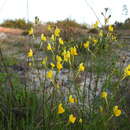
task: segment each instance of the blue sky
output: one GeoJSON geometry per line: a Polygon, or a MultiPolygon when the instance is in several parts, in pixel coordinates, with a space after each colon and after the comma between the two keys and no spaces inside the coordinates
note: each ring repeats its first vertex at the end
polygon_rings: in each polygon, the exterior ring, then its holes
{"type": "MultiPolygon", "coordinates": [[[[74,19],[78,22],[80,23],[84,23],[93,24],[96,20],[96,18],[92,11],[89,7],[85,2],[85,0],[28,0],[29,4],[29,20],[33,20],[35,16],[37,16],[44,22],[51,21],[62,20],[66,18],[74,19]]],[[[102,19],[101,15],[100,15],[104,8],[108,7],[110,10],[109,12],[111,13],[112,17],[110,21],[112,24],[115,20],[119,21],[122,21],[127,18],[130,17],[130,0],[86,0],[93,8],[96,13],[102,22],[102,19]],[[122,15],[122,11],[124,3],[125,5],[126,3],[128,10],[128,16],[122,15]]],[[[0,0],[0,22],[1,22],[6,19],[24,18],[27,19],[27,0],[0,0]]]]}

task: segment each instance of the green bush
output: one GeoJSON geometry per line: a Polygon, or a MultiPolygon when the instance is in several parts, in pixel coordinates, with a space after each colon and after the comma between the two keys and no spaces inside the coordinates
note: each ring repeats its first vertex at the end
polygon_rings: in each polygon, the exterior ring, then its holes
{"type": "Polygon", "coordinates": [[[6,27],[14,28],[25,29],[30,29],[28,28],[32,27],[32,22],[26,22],[25,19],[16,19],[14,20],[5,20],[1,25],[1,26],[6,27]]]}
{"type": "Polygon", "coordinates": [[[129,18],[127,19],[126,19],[124,23],[120,22],[117,22],[116,20],[115,25],[118,30],[119,29],[130,29],[130,18],[129,18]]]}
{"type": "Polygon", "coordinates": [[[51,22],[46,23],[50,25],[51,25],[55,26],[53,25],[60,27],[60,28],[65,27],[72,27],[76,28],[87,29],[87,25],[83,24],[80,24],[75,21],[76,20],[72,20],[68,18],[67,19],[59,21],[55,22],[57,23],[51,22]]]}

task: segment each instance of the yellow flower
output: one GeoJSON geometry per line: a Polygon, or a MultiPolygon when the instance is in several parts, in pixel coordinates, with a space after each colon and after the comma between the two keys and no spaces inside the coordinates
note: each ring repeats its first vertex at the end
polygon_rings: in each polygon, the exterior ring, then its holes
{"type": "Polygon", "coordinates": [[[51,63],[50,64],[52,68],[52,70],[55,66],[55,64],[51,63]]]}
{"type": "Polygon", "coordinates": [[[64,61],[67,61],[65,62],[69,61],[70,57],[70,51],[65,52],[67,51],[65,49],[64,52],[62,54],[64,58],[64,61]]]}
{"type": "Polygon", "coordinates": [[[84,122],[83,121],[80,117],[79,122],[80,123],[84,122]]]}
{"type": "Polygon", "coordinates": [[[93,26],[94,28],[98,28],[99,22],[100,21],[96,21],[96,22],[93,26]]]}
{"type": "Polygon", "coordinates": [[[33,56],[33,52],[31,48],[27,54],[28,57],[32,57],[33,56]]]}
{"type": "Polygon", "coordinates": [[[60,29],[58,28],[56,28],[54,32],[55,36],[59,37],[60,35],[60,29]]]}
{"type": "Polygon", "coordinates": [[[64,43],[65,42],[61,39],[63,38],[59,38],[59,44],[63,45],[64,43]]]}
{"type": "Polygon", "coordinates": [[[59,62],[57,62],[57,68],[59,72],[63,67],[61,63],[59,62]]]}
{"type": "Polygon", "coordinates": [[[65,112],[65,110],[62,105],[63,104],[59,104],[58,109],[58,114],[61,114],[65,112]]]}
{"type": "Polygon", "coordinates": [[[78,55],[77,52],[77,51],[76,47],[71,47],[70,51],[71,55],[75,55],[73,56],[78,55]]]}
{"type": "Polygon", "coordinates": [[[80,63],[78,71],[80,72],[85,70],[85,65],[84,67],[83,63],[80,63]]]}
{"type": "Polygon", "coordinates": [[[72,96],[71,94],[69,97],[69,103],[74,103],[75,100],[72,96]]]}
{"type": "Polygon", "coordinates": [[[56,59],[58,63],[59,61],[59,64],[62,60],[61,56],[58,56],[57,54],[56,59]]]}
{"type": "Polygon", "coordinates": [[[48,71],[46,76],[48,79],[52,79],[53,77],[53,71],[51,70],[49,71],[48,71]]]}
{"type": "Polygon", "coordinates": [[[48,51],[52,50],[51,44],[49,43],[48,42],[47,50],[50,50],[48,51]]]}
{"type": "Polygon", "coordinates": [[[113,108],[113,112],[116,117],[120,116],[121,114],[121,110],[117,107],[119,106],[114,106],[113,108]]]}
{"type": "Polygon", "coordinates": [[[98,43],[98,40],[97,39],[93,39],[93,43],[96,44],[98,43]]]}
{"type": "Polygon", "coordinates": [[[54,41],[55,41],[55,37],[52,33],[51,40],[54,41]]]}
{"type": "Polygon", "coordinates": [[[33,28],[30,28],[30,30],[28,32],[29,35],[33,35],[34,31],[33,28]]]}
{"type": "Polygon", "coordinates": [[[76,117],[72,114],[70,115],[69,116],[69,123],[70,123],[74,124],[76,120],[76,117]]]}
{"type": "Polygon", "coordinates": [[[108,28],[109,31],[112,32],[114,31],[112,30],[114,30],[112,25],[111,24],[108,28]]]}
{"type": "Polygon", "coordinates": [[[43,35],[45,34],[41,34],[41,41],[46,41],[46,36],[43,35]]]}
{"type": "Polygon", "coordinates": [[[124,70],[124,74],[123,79],[128,76],[130,76],[130,63],[124,70]]]}
{"type": "Polygon", "coordinates": [[[106,99],[108,94],[106,93],[108,92],[103,91],[101,94],[101,98],[102,98],[106,99]]]}
{"type": "Polygon", "coordinates": [[[47,59],[47,57],[46,57],[42,60],[41,64],[43,65],[46,65],[47,59]]]}
{"type": "Polygon", "coordinates": [[[121,115],[121,111],[122,110],[118,109],[117,110],[116,109],[114,113],[116,117],[120,116],[121,115]]]}
{"type": "Polygon", "coordinates": [[[51,31],[51,25],[48,25],[48,30],[51,31]]]}
{"type": "Polygon", "coordinates": [[[88,41],[82,45],[84,45],[84,48],[89,48],[89,41],[88,41]]]}

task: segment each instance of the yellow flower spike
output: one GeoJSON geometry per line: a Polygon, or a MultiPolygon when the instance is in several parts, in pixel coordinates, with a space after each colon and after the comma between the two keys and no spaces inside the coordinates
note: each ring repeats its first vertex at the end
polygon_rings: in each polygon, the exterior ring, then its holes
{"type": "Polygon", "coordinates": [[[75,56],[78,55],[76,47],[71,47],[70,50],[71,55],[75,56]]]}
{"type": "Polygon", "coordinates": [[[63,67],[62,64],[59,62],[57,62],[57,65],[56,65],[59,72],[63,67]]]}
{"type": "Polygon", "coordinates": [[[89,48],[89,44],[90,44],[88,40],[87,42],[83,44],[84,46],[84,48],[89,48]]]}
{"type": "Polygon", "coordinates": [[[52,79],[53,77],[53,71],[51,70],[47,72],[46,76],[48,79],[52,79]]]}
{"type": "Polygon", "coordinates": [[[59,44],[63,45],[64,43],[65,42],[61,39],[63,38],[59,38],[59,44]]]}
{"type": "Polygon", "coordinates": [[[69,97],[69,103],[74,103],[75,100],[72,96],[71,94],[69,97]]]}
{"type": "Polygon", "coordinates": [[[97,22],[93,25],[94,28],[98,28],[99,25],[99,21],[95,21],[97,22]]]}
{"type": "Polygon", "coordinates": [[[52,33],[51,40],[54,41],[55,41],[55,37],[52,33]]]}
{"type": "Polygon", "coordinates": [[[41,34],[41,41],[46,41],[46,36],[43,34],[41,34]]]}
{"type": "Polygon", "coordinates": [[[74,124],[76,120],[76,117],[72,114],[70,115],[69,116],[69,123],[70,123],[74,124]]]}
{"type": "Polygon", "coordinates": [[[30,49],[28,53],[27,52],[27,57],[32,57],[33,56],[33,52],[31,48],[30,49]]]}
{"type": "Polygon", "coordinates": [[[63,104],[59,104],[58,107],[58,112],[56,113],[61,114],[62,114],[66,111],[65,110],[62,105],[63,104]]]}
{"type": "Polygon", "coordinates": [[[48,51],[52,50],[51,44],[49,43],[48,42],[47,50],[50,50],[48,51]]]}
{"type": "Polygon", "coordinates": [[[78,71],[81,72],[83,72],[85,69],[85,65],[84,67],[83,63],[80,63],[78,71]]]}
{"type": "Polygon", "coordinates": [[[80,117],[79,122],[80,123],[84,122],[83,121],[80,117]]]}
{"type": "Polygon", "coordinates": [[[113,108],[113,112],[116,117],[120,116],[121,114],[121,110],[117,107],[119,106],[114,106],[113,108]]]}
{"type": "Polygon", "coordinates": [[[108,94],[106,93],[108,92],[103,91],[100,96],[102,96],[100,97],[106,99],[108,94]]]}
{"type": "Polygon", "coordinates": [[[56,59],[58,63],[59,61],[59,64],[62,60],[61,56],[58,56],[57,54],[56,59]]]}
{"type": "Polygon", "coordinates": [[[48,25],[48,31],[51,31],[51,25],[48,25]]]}
{"type": "Polygon", "coordinates": [[[109,25],[108,30],[109,32],[113,32],[114,30],[113,26],[111,25],[109,25]]]}
{"type": "Polygon", "coordinates": [[[33,35],[34,31],[33,28],[30,28],[30,30],[28,32],[29,35],[33,35]]]}
{"type": "Polygon", "coordinates": [[[59,28],[56,28],[54,32],[55,36],[58,37],[60,36],[60,32],[61,32],[59,28]]]}

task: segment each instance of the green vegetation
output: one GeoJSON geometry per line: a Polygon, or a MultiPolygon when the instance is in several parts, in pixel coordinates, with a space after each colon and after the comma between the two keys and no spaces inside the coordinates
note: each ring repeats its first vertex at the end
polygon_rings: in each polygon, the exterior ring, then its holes
{"type": "Polygon", "coordinates": [[[32,27],[32,22],[27,22],[23,19],[18,19],[14,20],[6,20],[0,25],[4,27],[14,28],[25,29],[30,29],[28,28],[32,27]]]}
{"type": "Polygon", "coordinates": [[[64,19],[66,20],[58,21],[56,23],[50,22],[49,22],[46,24],[53,26],[51,25],[59,26],[57,27],[61,28],[64,27],[62,28],[71,27],[84,29],[87,29],[87,25],[83,24],[80,24],[75,21],[76,20],[64,19]]]}
{"type": "MultiPolygon", "coordinates": [[[[129,121],[129,106],[127,102],[127,93],[129,89],[130,65],[125,64],[126,57],[121,57],[119,54],[119,49],[124,46],[119,46],[113,26],[107,26],[106,30],[99,28],[99,24],[98,20],[93,26],[93,30],[97,30],[96,34],[88,33],[83,37],[80,36],[80,31],[76,35],[77,39],[69,39],[70,31],[66,38],[63,29],[65,25],[67,29],[71,26],[75,28],[83,28],[74,21],[65,20],[67,21],[58,22],[55,26],[49,22],[47,28],[48,34],[41,34],[40,41],[39,38],[35,33],[35,28],[32,28],[28,31],[30,40],[36,40],[37,42],[27,42],[28,50],[24,52],[24,57],[21,62],[19,54],[17,57],[4,55],[0,45],[0,65],[2,69],[0,69],[0,111],[0,129],[3,130],[119,130],[130,130],[129,121]],[[14,69],[14,67],[22,63],[25,63],[27,69],[14,69]]],[[[23,48],[20,44],[18,47],[23,48]]],[[[25,50],[21,49],[20,53],[25,50]]],[[[14,47],[16,43],[11,45],[14,47]]]]}
{"type": "Polygon", "coordinates": [[[116,28],[119,29],[130,29],[130,18],[129,18],[127,19],[126,19],[124,23],[116,21],[115,24],[116,28]]]}

